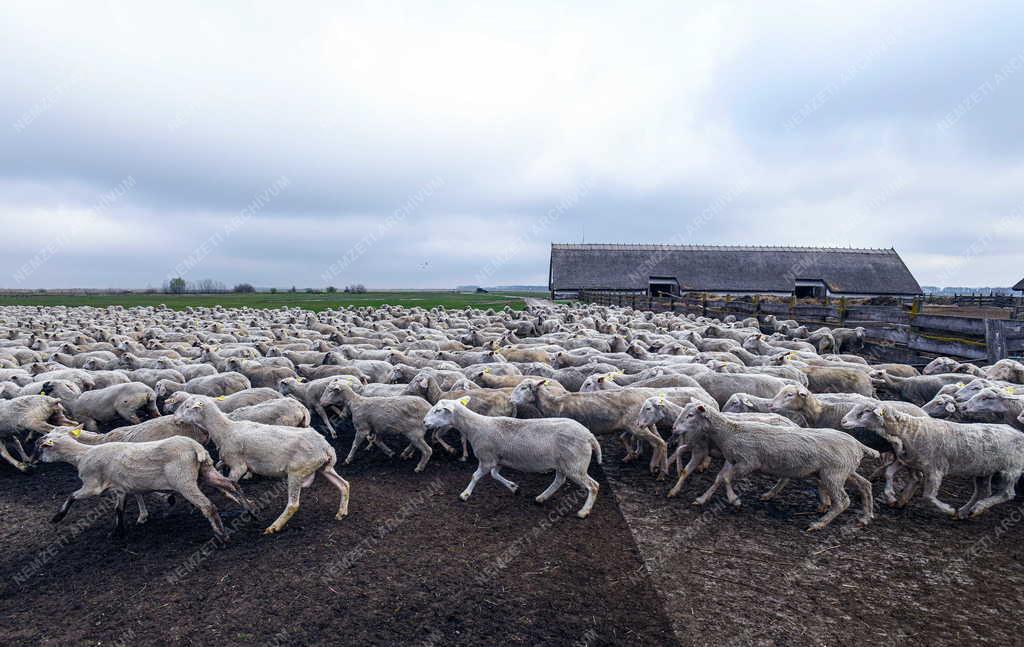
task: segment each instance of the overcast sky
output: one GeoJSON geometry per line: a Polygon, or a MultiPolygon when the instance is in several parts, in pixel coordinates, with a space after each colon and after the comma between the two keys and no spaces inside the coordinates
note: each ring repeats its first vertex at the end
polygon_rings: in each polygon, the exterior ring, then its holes
{"type": "Polygon", "coordinates": [[[363,283],[370,287],[449,287],[459,284],[546,283],[550,242],[662,242],[895,247],[923,285],[1011,285],[1024,276],[1024,3],[838,2],[660,3],[481,3],[217,3],[28,2],[5,2],[0,12],[0,224],[4,235],[0,287],[158,287],[171,275],[275,286],[363,283]]]}

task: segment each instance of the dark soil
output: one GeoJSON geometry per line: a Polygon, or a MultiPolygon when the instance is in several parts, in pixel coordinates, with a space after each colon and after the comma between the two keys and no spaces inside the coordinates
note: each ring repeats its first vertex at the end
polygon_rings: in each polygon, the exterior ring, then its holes
{"type": "MultiPolygon", "coordinates": [[[[886,645],[1023,644],[1024,633],[1024,503],[1020,499],[997,506],[978,520],[953,521],[919,498],[905,510],[894,510],[877,500],[882,485],[876,482],[876,519],[868,528],[857,527],[860,496],[851,491],[851,508],[823,531],[811,534],[804,530],[816,517],[816,492],[807,482],[794,482],[773,502],[759,502],[756,497],[773,486],[773,479],[758,477],[742,480],[741,509],[732,509],[721,490],[703,509],[691,504],[712,482],[721,462],[689,481],[677,499],[664,497],[673,481],[659,482],[620,462],[621,450],[606,444],[610,457],[604,469],[660,592],[682,645],[886,645]]],[[[970,484],[957,478],[945,480],[939,498],[958,506],[970,497],[970,484]]],[[[865,461],[860,472],[869,474],[875,464],[865,461]]]]}
{"type": "MultiPolygon", "coordinates": [[[[542,508],[531,501],[549,482],[548,476],[508,473],[523,489],[516,497],[487,477],[467,504],[457,500],[475,465],[435,454],[425,474],[413,474],[413,464],[362,452],[353,467],[338,470],[353,483],[350,517],[335,522],[336,491],[320,480],[304,492],[303,505],[282,534],[266,538],[259,533],[284,507],[284,495],[275,481],[244,481],[250,497],[270,496],[260,523],[226,515],[225,524],[238,528],[227,548],[214,544],[206,521],[183,502],[172,508],[154,500],[149,524],[131,527],[126,541],[109,539],[110,504],[96,498],[79,503],[60,526],[48,520],[78,483],[72,467],[48,464],[28,478],[0,464],[0,511],[7,523],[0,527],[0,629],[4,645],[316,645],[320,644],[491,645],[685,645],[1021,644],[1024,627],[1024,552],[1020,540],[1024,510],[1021,501],[1000,505],[980,520],[955,523],[917,499],[905,512],[876,505],[876,522],[864,530],[854,526],[859,497],[851,492],[852,508],[821,534],[803,530],[815,517],[815,495],[806,483],[794,482],[776,502],[761,503],[755,497],[773,483],[760,477],[741,482],[742,510],[731,509],[720,494],[702,511],[690,502],[709,485],[716,468],[695,477],[675,500],[663,497],[671,483],[655,481],[640,465],[622,465],[620,444],[605,441],[605,467],[591,469],[603,486],[590,520],[574,518],[583,496],[569,485],[542,508]]],[[[939,496],[953,503],[968,497],[966,483],[950,478],[939,496]]],[[[232,506],[215,498],[226,514],[232,506]]]]}
{"type": "MultiPolygon", "coordinates": [[[[260,531],[284,508],[285,496],[272,480],[242,482],[249,496],[272,495],[261,522],[247,523],[244,517],[225,518],[226,525],[240,524],[228,547],[216,547],[207,522],[185,502],[171,508],[150,497],[151,520],[141,527],[130,522],[126,541],[110,540],[111,504],[98,498],[79,502],[60,526],[48,521],[79,481],[69,465],[43,465],[30,477],[0,464],[0,511],[7,522],[0,527],[0,642],[5,645],[304,645],[337,644],[475,645],[672,644],[672,630],[650,580],[624,581],[641,567],[636,545],[606,485],[589,520],[574,517],[584,498],[568,485],[542,508],[531,500],[550,483],[550,476],[508,473],[523,488],[517,497],[487,477],[467,504],[457,499],[475,465],[436,455],[424,474],[414,474],[412,462],[388,461],[380,454],[361,453],[353,467],[338,469],[353,484],[349,518],[336,522],[337,491],[319,479],[303,495],[302,506],[281,535],[262,537],[260,531]],[[84,530],[76,533],[75,522],[85,522],[84,530]]],[[[229,512],[231,504],[213,496],[222,511],[229,512]]],[[[128,503],[129,518],[135,519],[135,505],[128,503]]]]}

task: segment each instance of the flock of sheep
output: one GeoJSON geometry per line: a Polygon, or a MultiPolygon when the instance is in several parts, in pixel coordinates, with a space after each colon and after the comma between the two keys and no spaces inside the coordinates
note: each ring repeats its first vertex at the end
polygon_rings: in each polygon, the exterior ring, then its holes
{"type": "Polygon", "coordinates": [[[660,478],[678,472],[668,497],[679,495],[688,477],[718,457],[725,462],[710,488],[694,501],[702,506],[723,485],[730,504],[741,505],[732,482],[757,472],[779,479],[761,499],[775,497],[793,478],[816,483],[822,516],[807,529],[821,530],[849,507],[848,484],[860,492],[862,525],[873,517],[872,479],[883,478],[883,500],[904,507],[923,485],[923,497],[946,514],[965,519],[1012,498],[1024,464],[1024,364],[1006,359],[984,369],[940,357],[920,372],[907,364],[870,364],[855,353],[863,347],[863,329],[807,329],[791,321],[725,320],[588,305],[537,305],[527,311],[393,307],[343,309],[316,314],[298,309],[35,308],[0,308],[0,457],[27,474],[36,462],[66,462],[76,466],[83,486],[71,493],[53,520],[61,521],[75,501],[109,492],[116,496],[115,533],[123,533],[126,498],[138,501],[140,523],[148,517],[144,495],[184,498],[203,513],[220,539],[228,538],[216,507],[201,488],[213,489],[253,514],[257,512],[238,483],[251,476],[288,480],[288,505],[264,532],[279,532],[299,507],[301,491],[319,475],[339,491],[338,520],[348,513],[350,484],[336,472],[338,429],[354,432],[343,464],[355,461],[360,450],[395,455],[390,442],[404,438],[401,458],[419,457],[414,471],[425,470],[436,446],[467,461],[471,449],[479,464],[461,498],[468,499],[481,477],[488,475],[515,493],[518,488],[500,469],[555,474],[552,484],[535,499],[542,504],[569,479],[587,493],[578,517],[589,515],[600,487],[588,473],[592,459],[603,460],[597,436],[615,435],[630,462],[649,452],[648,468],[660,478]],[[944,476],[973,477],[974,495],[958,509],[936,498],[944,476]],[[857,472],[864,456],[880,461],[869,478],[857,472]]]}

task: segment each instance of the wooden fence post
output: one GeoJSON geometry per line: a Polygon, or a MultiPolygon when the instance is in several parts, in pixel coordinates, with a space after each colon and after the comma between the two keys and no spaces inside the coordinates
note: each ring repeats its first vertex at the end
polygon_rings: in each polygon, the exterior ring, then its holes
{"type": "Polygon", "coordinates": [[[1006,331],[1006,321],[993,319],[985,319],[986,337],[986,343],[989,363],[993,363],[1008,356],[1008,349],[1006,331]]]}

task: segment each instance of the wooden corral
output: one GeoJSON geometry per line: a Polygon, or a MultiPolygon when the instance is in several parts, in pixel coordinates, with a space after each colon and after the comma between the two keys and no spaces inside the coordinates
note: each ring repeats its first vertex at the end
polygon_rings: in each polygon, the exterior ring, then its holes
{"type": "Polygon", "coordinates": [[[920,302],[909,305],[881,305],[849,304],[844,300],[816,304],[774,300],[736,299],[700,294],[661,298],[638,295],[585,291],[579,297],[581,301],[603,305],[616,305],[657,312],[668,311],[720,318],[733,315],[738,318],[755,317],[762,321],[769,314],[781,319],[791,319],[808,326],[865,327],[869,352],[880,361],[897,361],[920,365],[937,356],[945,356],[982,363],[991,363],[1007,357],[1020,358],[1024,353],[1024,321],[924,314],[920,313],[920,302]]]}

